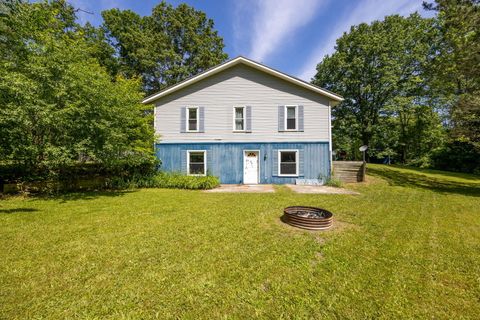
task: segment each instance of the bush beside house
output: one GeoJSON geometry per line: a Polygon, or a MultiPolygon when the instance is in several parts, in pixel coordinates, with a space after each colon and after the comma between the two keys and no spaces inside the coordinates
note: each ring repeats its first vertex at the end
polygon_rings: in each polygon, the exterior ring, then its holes
{"type": "Polygon", "coordinates": [[[159,172],[159,173],[150,176],[140,175],[134,175],[128,178],[113,178],[108,181],[108,187],[116,189],[141,188],[166,188],[189,189],[193,190],[206,189],[212,189],[220,185],[219,177],[211,176],[190,176],[180,173],[159,172]]]}

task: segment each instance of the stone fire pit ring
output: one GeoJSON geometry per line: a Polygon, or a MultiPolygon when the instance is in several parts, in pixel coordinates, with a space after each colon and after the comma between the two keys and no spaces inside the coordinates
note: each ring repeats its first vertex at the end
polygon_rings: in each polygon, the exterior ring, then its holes
{"type": "Polygon", "coordinates": [[[292,226],[305,229],[312,230],[322,230],[327,229],[331,227],[333,222],[333,215],[331,212],[321,208],[304,206],[292,206],[284,209],[284,215],[282,220],[286,223],[292,226]]]}

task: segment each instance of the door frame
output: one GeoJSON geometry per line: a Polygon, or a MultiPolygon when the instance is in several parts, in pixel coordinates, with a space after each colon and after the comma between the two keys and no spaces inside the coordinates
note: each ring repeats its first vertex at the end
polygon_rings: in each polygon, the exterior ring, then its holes
{"type": "Polygon", "coordinates": [[[260,162],[261,164],[260,158],[261,160],[261,153],[259,149],[253,149],[255,150],[249,149],[245,149],[241,152],[243,152],[243,158],[242,167],[243,177],[242,181],[244,185],[245,183],[245,165],[246,153],[249,152],[253,152],[257,153],[258,157],[257,166],[257,183],[255,184],[260,184],[260,180],[261,174],[260,176],[261,167],[260,162]]]}

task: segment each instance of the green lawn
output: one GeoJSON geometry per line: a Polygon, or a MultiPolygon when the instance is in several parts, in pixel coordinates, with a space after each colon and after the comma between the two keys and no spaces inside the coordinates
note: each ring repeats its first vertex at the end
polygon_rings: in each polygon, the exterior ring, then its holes
{"type": "Polygon", "coordinates": [[[480,311],[480,179],[475,176],[371,165],[368,183],[351,187],[359,191],[361,195],[296,195],[282,186],[273,194],[219,194],[190,191],[148,189],[135,191],[74,194],[52,198],[9,198],[0,202],[0,319],[54,318],[110,318],[114,319],[165,318],[314,318],[355,319],[378,318],[388,319],[409,318],[449,319],[478,318],[480,311]],[[317,205],[335,213],[337,228],[326,232],[311,232],[293,229],[279,221],[283,208],[289,205],[317,205]]]}

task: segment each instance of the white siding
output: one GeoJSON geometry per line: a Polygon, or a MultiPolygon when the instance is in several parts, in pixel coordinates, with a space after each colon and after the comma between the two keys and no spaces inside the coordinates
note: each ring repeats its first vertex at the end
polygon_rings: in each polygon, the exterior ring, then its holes
{"type": "Polygon", "coordinates": [[[329,141],[329,100],[321,95],[295,85],[247,66],[238,65],[224,71],[160,99],[156,101],[155,120],[156,133],[160,135],[160,142],[252,142],[329,141]],[[278,132],[278,106],[287,104],[304,105],[304,132],[278,132]],[[180,133],[180,118],[181,108],[187,106],[205,106],[205,133],[180,133]],[[233,106],[247,106],[251,106],[252,114],[252,129],[250,133],[239,133],[233,132],[232,120],[233,114],[233,106]]]}

